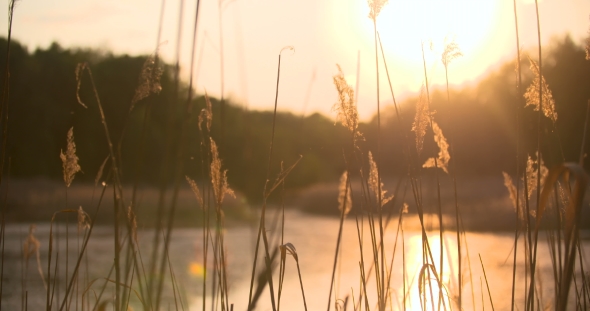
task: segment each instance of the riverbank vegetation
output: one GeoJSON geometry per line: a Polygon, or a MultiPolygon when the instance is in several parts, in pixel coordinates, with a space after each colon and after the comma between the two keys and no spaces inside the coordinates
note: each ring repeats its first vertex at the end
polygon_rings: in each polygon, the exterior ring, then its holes
{"type": "MultiPolygon", "coordinates": [[[[186,84],[179,79],[179,66],[162,63],[157,54],[141,57],[121,56],[89,50],[69,50],[56,45],[30,52],[10,38],[0,41],[0,58],[5,61],[0,122],[2,126],[2,269],[3,274],[6,220],[20,220],[10,182],[39,177],[63,181],[63,196],[41,208],[50,215],[48,241],[37,240],[33,225],[23,245],[23,265],[34,265],[44,284],[44,293],[28,293],[25,274],[21,281],[21,308],[26,311],[30,295],[42,297],[48,310],[129,310],[130,305],[143,310],[187,309],[187,302],[170,259],[170,243],[180,218],[201,230],[200,255],[202,310],[254,309],[261,300],[268,299],[273,311],[280,310],[286,269],[296,269],[303,309],[307,310],[306,293],[324,291],[328,310],[406,310],[409,294],[417,291],[421,310],[484,309],[488,302],[475,302],[473,269],[481,267],[480,287],[488,293],[489,306],[494,306],[485,266],[485,253],[478,263],[469,261],[465,219],[473,202],[465,191],[483,191],[461,186],[462,181],[502,176],[505,192],[483,190],[484,196],[503,196],[511,211],[500,213],[514,233],[513,268],[510,306],[519,310],[585,310],[590,302],[590,286],[580,230],[587,180],[586,141],[590,93],[590,64],[586,50],[568,37],[557,39],[552,46],[521,54],[517,28],[516,61],[506,63],[475,84],[459,89],[449,89],[453,63],[462,55],[458,44],[447,41],[439,58],[446,72],[446,84],[438,89],[430,85],[424,60],[424,85],[416,96],[397,101],[392,87],[381,91],[379,79],[392,80],[380,43],[377,20],[384,1],[369,1],[369,17],[374,25],[377,113],[369,123],[358,120],[356,90],[346,82],[344,71],[334,64],[334,118],[315,114],[304,116],[278,111],[282,56],[294,48],[286,47],[278,52],[275,111],[249,111],[225,98],[213,99],[204,94],[195,94],[192,77],[186,84]],[[298,261],[303,255],[284,233],[287,200],[304,197],[304,189],[324,181],[339,184],[332,200],[308,197],[307,205],[333,209],[340,221],[333,257],[330,286],[322,289],[306,283],[298,261]],[[225,233],[230,204],[254,210],[256,223],[248,301],[233,301],[225,233]],[[85,279],[82,274],[89,261],[86,251],[98,218],[112,227],[112,272],[103,278],[85,279]],[[358,243],[359,278],[345,297],[335,296],[345,219],[353,219],[358,243]],[[408,211],[418,216],[422,265],[416,275],[406,275],[404,220],[408,211]],[[553,279],[540,282],[538,261],[551,261],[553,279]],[[394,270],[402,273],[403,291],[394,296],[390,285],[394,270]],[[152,240],[139,242],[137,227],[154,230],[152,240]],[[540,258],[537,250],[544,236],[551,256],[540,258]],[[72,190],[75,183],[89,184],[83,196],[72,190]],[[182,211],[190,193],[193,213],[182,211]],[[65,238],[66,249],[56,244],[58,234],[65,238]],[[426,215],[434,217],[436,226],[425,225],[426,215]],[[143,254],[139,243],[150,243],[150,251],[143,254]],[[392,244],[384,234],[396,227],[392,244]],[[554,293],[550,299],[542,298],[547,286],[554,293]],[[41,243],[47,245],[46,257],[39,256],[41,243]],[[141,194],[148,185],[151,190],[148,201],[141,194]],[[445,238],[455,241],[452,249],[444,245],[445,238]],[[270,210],[280,212],[271,222],[270,210]],[[466,294],[473,306],[464,305],[466,294]],[[65,224],[65,232],[53,229],[65,224]],[[78,225],[71,233],[69,223],[78,225]],[[517,300],[516,290],[525,294],[517,300]]],[[[1,277],[0,288],[14,285],[1,277]]],[[[193,29],[197,34],[198,4],[193,29]]]]}

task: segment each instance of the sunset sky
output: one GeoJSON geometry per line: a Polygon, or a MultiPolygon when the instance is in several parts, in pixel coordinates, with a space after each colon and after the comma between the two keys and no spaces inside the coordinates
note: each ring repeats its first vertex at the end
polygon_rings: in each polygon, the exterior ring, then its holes
{"type": "MultiPolygon", "coordinates": [[[[337,97],[331,78],[337,71],[336,64],[340,64],[350,84],[354,85],[360,78],[359,109],[361,119],[368,120],[376,111],[375,62],[372,21],[368,17],[369,8],[365,0],[226,0],[220,6],[217,0],[204,0],[201,4],[195,71],[197,92],[220,96],[220,63],[219,10],[221,6],[225,84],[225,97],[252,109],[272,109],[274,102],[278,53],[286,46],[294,46],[295,52],[283,52],[279,107],[297,114],[319,112],[332,117],[331,107],[337,97]],[[358,52],[360,51],[360,76],[356,77],[358,52]]],[[[444,84],[444,72],[440,58],[445,38],[454,39],[459,45],[464,56],[452,62],[449,73],[451,84],[473,83],[500,62],[510,59],[515,53],[513,0],[390,0],[377,19],[395,94],[400,100],[418,91],[424,79],[420,44],[424,41],[430,84],[444,84]]],[[[31,51],[38,47],[46,48],[54,40],[64,47],[89,47],[133,55],[154,53],[155,48],[162,0],[23,0],[18,2],[14,17],[13,36],[31,51]]],[[[587,34],[590,23],[590,0],[541,0],[539,6],[543,44],[549,44],[552,38],[570,34],[575,43],[581,43],[587,34]]],[[[174,62],[180,4],[180,0],[166,0],[164,11],[164,22],[159,52],[167,62],[174,62]]],[[[537,45],[536,24],[534,0],[517,0],[522,45],[526,49],[537,45]]],[[[183,79],[188,81],[191,37],[196,1],[185,1],[182,16],[181,62],[183,79]]],[[[391,102],[391,98],[381,58],[381,96],[384,106],[391,102]]],[[[7,25],[7,13],[0,15],[1,25],[7,25]]],[[[3,27],[1,35],[5,37],[8,31],[3,27]]]]}

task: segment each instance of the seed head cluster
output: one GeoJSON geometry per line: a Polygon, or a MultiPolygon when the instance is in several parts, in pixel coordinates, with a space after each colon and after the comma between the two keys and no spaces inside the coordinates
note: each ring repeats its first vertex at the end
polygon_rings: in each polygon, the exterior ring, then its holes
{"type": "Polygon", "coordinates": [[[539,94],[539,90],[542,89],[542,111],[545,116],[550,119],[555,123],[558,116],[555,110],[555,102],[552,96],[552,93],[548,85],[545,80],[545,78],[541,75],[539,67],[536,62],[529,58],[531,71],[533,72],[535,76],[531,85],[527,89],[523,97],[526,99],[526,106],[533,106],[535,111],[539,111],[541,104],[539,94]]]}
{"type": "Polygon", "coordinates": [[[186,179],[191,188],[191,189],[195,195],[196,198],[201,207],[203,208],[203,198],[201,193],[195,181],[187,176],[185,176],[186,179]]]}
{"type": "Polygon", "coordinates": [[[527,195],[530,199],[532,194],[537,188],[537,169],[540,164],[540,175],[541,181],[545,180],[545,179],[548,174],[548,170],[544,163],[543,159],[539,157],[538,151],[535,155],[535,158],[532,158],[529,154],[527,161],[526,169],[527,183],[528,192],[527,195]]]}
{"type": "Polygon", "coordinates": [[[393,199],[392,195],[386,197],[386,190],[384,190],[384,184],[379,180],[378,171],[377,165],[374,160],[371,152],[369,150],[368,157],[370,170],[369,173],[369,177],[368,184],[375,197],[375,202],[379,202],[379,197],[381,197],[381,208],[387,203],[393,199]],[[381,192],[380,196],[379,193],[379,191],[381,192]]]}
{"type": "Polygon", "coordinates": [[[139,79],[139,84],[135,91],[134,98],[133,96],[131,110],[134,104],[143,99],[153,94],[158,94],[162,89],[160,80],[163,72],[161,68],[157,66],[156,58],[153,54],[146,59],[143,65],[141,73],[139,79]]]}
{"type": "Polygon", "coordinates": [[[211,180],[212,184],[217,205],[219,207],[223,201],[226,194],[235,197],[235,195],[232,189],[230,189],[227,180],[227,170],[222,170],[222,162],[219,157],[217,145],[212,138],[210,140],[212,161],[210,166],[210,170],[211,180]]]}
{"type": "Polygon", "coordinates": [[[346,81],[341,67],[337,64],[338,70],[338,74],[333,77],[333,81],[336,87],[338,94],[338,102],[333,105],[332,110],[336,112],[338,121],[346,128],[350,131],[354,138],[355,145],[358,140],[362,140],[364,138],[358,129],[359,117],[357,107],[354,98],[354,91],[350,85],[346,81]]]}
{"type": "Polygon", "coordinates": [[[388,0],[368,0],[369,9],[370,9],[369,15],[368,17],[372,20],[376,20],[377,17],[380,13],[384,5],[387,4],[388,0]]]}
{"type": "Polygon", "coordinates": [[[442,132],[442,130],[436,122],[432,121],[432,126],[434,134],[434,139],[439,149],[438,158],[437,156],[436,163],[434,158],[429,158],[423,165],[424,168],[429,168],[438,166],[441,169],[448,174],[448,164],[450,160],[450,155],[448,151],[449,144],[448,143],[442,132]]]}
{"type": "Polygon", "coordinates": [[[414,121],[412,125],[412,130],[416,136],[416,149],[419,156],[422,153],[424,138],[429,121],[429,110],[427,98],[425,92],[425,88],[426,87],[422,86],[417,104],[416,105],[416,109],[414,121]]]}
{"type": "Polygon", "coordinates": [[[346,171],[341,175],[339,187],[338,206],[340,212],[346,215],[350,212],[352,205],[351,194],[351,190],[349,185],[348,176],[348,172],[346,171]]]}
{"type": "Polygon", "coordinates": [[[453,40],[452,40],[448,42],[445,42],[443,54],[442,52],[442,61],[445,68],[449,65],[451,61],[463,55],[459,48],[458,44],[453,40]]]}
{"type": "Polygon", "coordinates": [[[198,120],[198,126],[200,131],[202,131],[202,123],[205,122],[206,124],[207,131],[210,132],[211,128],[213,114],[212,113],[212,105],[207,93],[205,93],[205,96],[206,108],[202,109],[199,115],[198,120]]]}
{"type": "Polygon", "coordinates": [[[66,187],[70,186],[74,178],[75,174],[82,170],[78,163],[78,158],[76,154],[76,146],[74,140],[73,131],[73,127],[68,130],[67,136],[67,145],[66,152],[60,151],[60,157],[62,161],[63,169],[63,176],[66,187]]]}

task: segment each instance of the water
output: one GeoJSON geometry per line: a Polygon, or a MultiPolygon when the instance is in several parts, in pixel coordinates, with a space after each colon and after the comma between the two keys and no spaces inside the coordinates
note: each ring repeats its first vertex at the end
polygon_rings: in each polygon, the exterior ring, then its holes
{"type": "MultiPolygon", "coordinates": [[[[509,310],[512,290],[512,265],[513,233],[479,233],[471,232],[466,235],[468,249],[463,248],[463,308],[467,310],[492,310],[482,266],[482,262],[488,280],[492,302],[496,310],[509,310]]],[[[293,211],[287,212],[283,243],[291,242],[297,250],[308,310],[327,310],[329,289],[339,224],[338,218],[312,216],[293,211]]],[[[21,310],[23,287],[27,290],[28,310],[44,310],[46,294],[34,254],[30,259],[26,272],[22,258],[22,246],[28,234],[28,225],[7,225],[3,280],[2,307],[6,310],[21,310]]],[[[203,253],[201,229],[175,229],[170,248],[170,266],[174,273],[185,310],[202,310],[203,253]]],[[[247,310],[250,280],[257,229],[255,225],[233,225],[224,231],[227,254],[229,301],[236,310],[247,310]]],[[[401,231],[398,237],[390,282],[393,310],[403,309],[402,298],[404,294],[402,254],[405,254],[406,272],[406,306],[408,310],[420,310],[418,275],[423,265],[421,234],[409,219],[405,226],[402,252],[401,231]]],[[[351,217],[344,222],[341,252],[332,299],[332,311],[334,301],[342,304],[348,295],[348,310],[352,310],[353,299],[357,303],[361,286],[359,237],[355,220],[351,217]]],[[[95,228],[88,246],[88,265],[83,261],[80,280],[96,280],[88,288],[93,304],[106,278],[115,279],[114,272],[109,276],[114,258],[112,227],[100,226],[95,228]]],[[[458,258],[455,233],[449,231],[444,234],[443,259],[443,276],[445,304],[455,304],[457,297],[458,258]]],[[[280,305],[281,310],[303,310],[303,302],[295,260],[288,255],[280,305]]],[[[551,305],[553,301],[553,271],[545,235],[541,235],[538,253],[539,297],[543,305],[551,305]]],[[[364,222],[363,228],[363,254],[370,309],[376,309],[377,303],[375,277],[369,270],[373,261],[368,223],[364,222]]],[[[55,241],[54,248],[60,248],[57,287],[61,289],[54,297],[54,306],[61,303],[65,286],[66,257],[65,226],[54,228],[55,241]]],[[[516,295],[520,310],[524,308],[524,268],[523,243],[518,244],[516,295]]],[[[41,244],[40,265],[46,278],[47,272],[49,224],[38,224],[36,234],[41,244]]],[[[153,231],[141,229],[138,233],[144,270],[149,271],[150,246],[153,242],[153,231]]],[[[393,220],[385,232],[385,254],[388,265],[392,260],[398,224],[393,220]]],[[[70,277],[76,261],[76,228],[72,224],[70,231],[68,262],[70,277]]],[[[427,237],[439,272],[440,244],[437,231],[430,231],[427,237]]],[[[172,284],[168,280],[164,290],[162,309],[175,309],[172,284]]],[[[265,289],[257,306],[257,310],[272,310],[268,288],[265,289]]],[[[114,295],[114,286],[110,282],[101,300],[110,300],[114,295]]],[[[207,287],[206,309],[211,309],[211,286],[207,287]]],[[[139,310],[138,300],[132,292],[131,300],[135,310],[139,310]]],[[[274,273],[275,292],[278,288],[278,273],[274,273]]],[[[279,237],[270,241],[271,245],[281,245],[279,237]]],[[[270,234],[279,232],[279,228],[268,228],[270,234]]],[[[76,289],[80,295],[86,289],[81,285],[76,289]]],[[[73,299],[71,305],[81,305],[82,301],[73,299]]],[[[209,270],[207,278],[211,281],[214,271],[209,270]]],[[[170,275],[170,268],[166,265],[166,276],[170,275]]],[[[584,240],[583,247],[588,249],[588,241],[584,240]]],[[[438,289],[434,289],[433,296],[438,296],[438,289]]],[[[56,260],[54,251],[52,262],[56,260]]],[[[138,289],[135,279],[134,288],[138,289]]]]}

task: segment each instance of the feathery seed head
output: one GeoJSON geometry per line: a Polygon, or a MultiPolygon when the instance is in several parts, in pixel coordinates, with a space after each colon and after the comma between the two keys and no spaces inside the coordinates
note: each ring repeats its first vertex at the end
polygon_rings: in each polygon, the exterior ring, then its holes
{"type": "Polygon", "coordinates": [[[555,102],[552,96],[552,93],[547,84],[544,77],[540,74],[540,70],[538,64],[529,57],[530,67],[533,72],[535,76],[531,85],[527,89],[524,95],[525,100],[526,98],[526,103],[525,107],[530,105],[534,107],[534,111],[539,111],[540,104],[539,91],[542,87],[542,111],[545,116],[550,119],[555,123],[558,116],[555,110],[555,102]]]}
{"type": "Polygon", "coordinates": [[[443,134],[441,129],[438,124],[434,121],[432,121],[432,126],[434,134],[434,139],[439,148],[438,156],[436,163],[434,158],[429,158],[423,165],[424,168],[428,168],[437,166],[435,164],[445,172],[448,174],[448,164],[450,160],[450,155],[448,151],[449,146],[443,134]]]}
{"type": "Polygon", "coordinates": [[[509,193],[510,199],[516,212],[518,213],[518,216],[519,220],[523,221],[524,219],[524,214],[523,209],[518,208],[517,199],[517,191],[512,179],[508,173],[502,171],[504,179],[504,184],[507,189],[509,193]]]}
{"type": "Polygon", "coordinates": [[[338,207],[341,213],[345,213],[343,214],[346,215],[350,212],[352,205],[351,194],[351,190],[348,179],[348,171],[343,171],[345,172],[341,175],[339,187],[338,203],[338,207]]]}
{"type": "Polygon", "coordinates": [[[222,170],[222,162],[220,158],[219,158],[217,146],[212,138],[210,138],[211,148],[212,161],[210,166],[210,170],[211,180],[212,184],[217,205],[217,207],[220,207],[225,195],[227,194],[235,198],[235,195],[232,189],[230,189],[227,180],[227,170],[222,170]]]}
{"type": "Polygon", "coordinates": [[[444,66],[447,68],[451,61],[463,55],[454,39],[447,41],[447,39],[445,39],[444,50],[442,54],[442,61],[444,66]]]}
{"type": "Polygon", "coordinates": [[[82,230],[90,228],[90,218],[88,214],[83,210],[82,206],[79,206],[79,208],[77,211],[77,220],[78,232],[82,231],[82,230]]]}
{"type": "Polygon", "coordinates": [[[368,3],[370,10],[368,17],[373,20],[375,21],[377,17],[380,13],[384,5],[387,4],[388,0],[368,0],[368,3]]]}
{"type": "Polygon", "coordinates": [[[548,174],[548,170],[544,163],[543,159],[539,157],[539,153],[536,151],[534,160],[529,154],[527,161],[526,169],[527,183],[528,192],[527,195],[530,199],[532,194],[537,188],[537,169],[540,164],[540,170],[541,180],[545,180],[545,179],[548,174]]]}
{"type": "Polygon", "coordinates": [[[381,189],[381,208],[387,203],[393,199],[393,195],[386,196],[386,191],[383,184],[379,179],[378,174],[378,170],[377,165],[373,159],[372,153],[369,151],[368,155],[369,165],[370,170],[369,173],[369,177],[368,184],[375,197],[375,202],[379,202],[379,189],[381,189]]]}
{"type": "Polygon", "coordinates": [[[198,120],[198,126],[200,131],[202,131],[202,123],[206,121],[206,126],[209,133],[211,129],[212,119],[212,105],[207,93],[208,92],[205,92],[205,96],[206,108],[202,109],[199,115],[198,120]]]}
{"type": "Polygon", "coordinates": [[[201,208],[203,208],[203,199],[200,191],[195,181],[187,176],[185,176],[186,179],[191,188],[191,189],[195,195],[198,202],[201,208]]]}
{"type": "Polygon", "coordinates": [[[63,169],[63,175],[66,187],[70,186],[74,178],[74,175],[81,170],[80,166],[78,164],[78,158],[76,154],[76,146],[74,142],[73,131],[73,127],[68,130],[67,136],[67,147],[65,155],[62,150],[60,153],[60,157],[62,161],[63,169]]]}
{"type": "Polygon", "coordinates": [[[357,107],[354,98],[354,91],[350,85],[346,81],[341,67],[337,64],[338,72],[339,73],[332,78],[338,92],[338,101],[333,105],[332,110],[336,112],[338,121],[353,134],[355,146],[357,141],[363,137],[361,133],[358,130],[359,117],[357,107]]]}
{"type": "Polygon", "coordinates": [[[415,132],[416,138],[416,149],[419,156],[422,153],[424,138],[428,124],[429,113],[429,109],[424,85],[422,85],[420,92],[419,99],[416,105],[416,109],[414,121],[412,125],[412,131],[415,132]]]}
{"type": "Polygon", "coordinates": [[[139,79],[139,84],[135,91],[134,96],[132,100],[130,110],[132,110],[135,104],[139,101],[153,94],[158,94],[162,89],[160,81],[161,76],[163,72],[162,68],[157,66],[157,60],[155,55],[150,55],[145,61],[143,65],[141,73],[139,79]]]}

